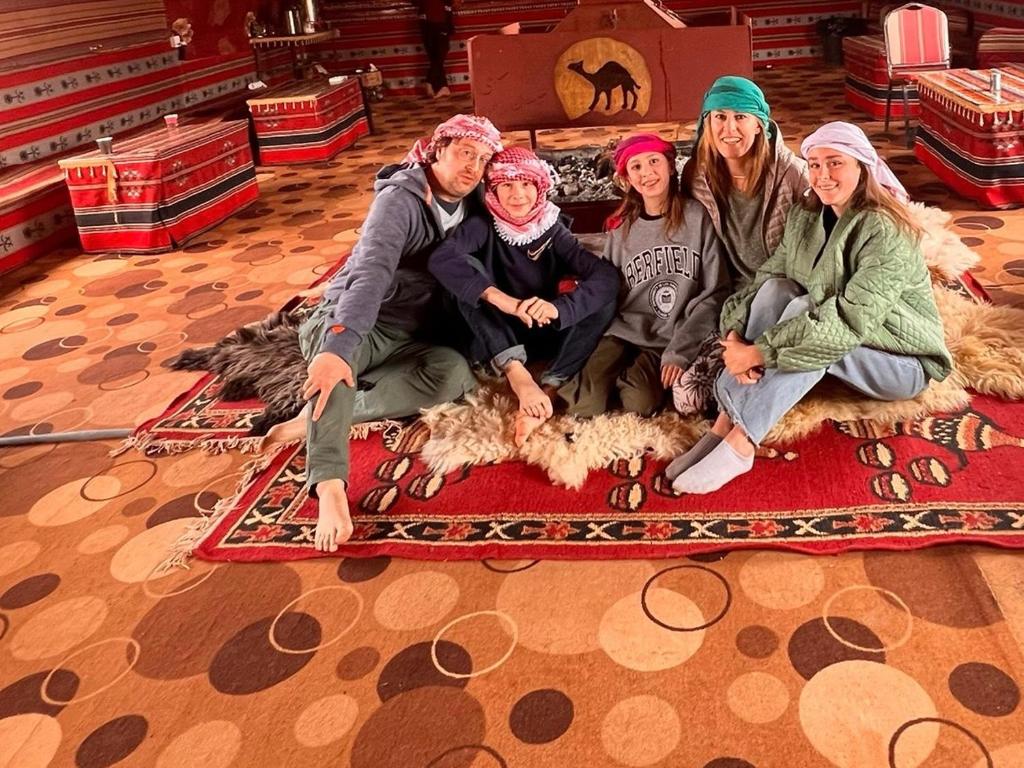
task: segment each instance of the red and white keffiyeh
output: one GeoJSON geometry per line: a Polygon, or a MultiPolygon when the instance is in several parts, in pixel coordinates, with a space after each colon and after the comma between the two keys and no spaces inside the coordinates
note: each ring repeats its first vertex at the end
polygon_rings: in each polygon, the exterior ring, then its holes
{"type": "Polygon", "coordinates": [[[513,245],[521,246],[535,241],[556,223],[560,210],[546,198],[554,179],[553,169],[531,151],[523,147],[511,147],[496,154],[487,169],[485,177],[486,183],[485,204],[494,218],[495,228],[500,238],[513,245]],[[500,204],[496,191],[499,184],[515,180],[522,180],[533,184],[537,190],[537,201],[526,215],[519,217],[513,216],[500,204]]]}
{"type": "Polygon", "coordinates": [[[436,147],[437,142],[442,139],[468,138],[482,143],[494,153],[500,153],[503,148],[499,132],[488,118],[476,115],[457,114],[437,126],[428,141],[421,139],[417,140],[404,159],[405,163],[425,163],[436,147]]]}

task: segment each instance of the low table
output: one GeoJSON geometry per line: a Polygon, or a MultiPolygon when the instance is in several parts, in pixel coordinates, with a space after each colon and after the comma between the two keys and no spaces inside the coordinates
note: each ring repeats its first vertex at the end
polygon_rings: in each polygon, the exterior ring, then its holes
{"type": "Polygon", "coordinates": [[[247,121],[224,121],[220,122],[183,123],[174,129],[161,125],[125,140],[113,140],[113,154],[105,155],[96,150],[59,161],[67,182],[83,251],[90,252],[147,253],[173,250],[194,236],[218,224],[257,199],[259,194],[249,142],[247,121]]]}
{"type": "Polygon", "coordinates": [[[915,155],[948,186],[959,194],[992,208],[1016,207],[1024,203],[1024,67],[1017,65],[1000,66],[1002,83],[1000,98],[995,98],[990,91],[991,69],[976,70],[960,69],[918,75],[922,112],[915,147],[915,155]]]}
{"type": "Polygon", "coordinates": [[[247,100],[255,127],[261,163],[266,165],[325,161],[370,132],[361,86],[358,78],[352,77],[334,86],[325,79],[293,82],[262,92],[256,97],[247,100]]]}

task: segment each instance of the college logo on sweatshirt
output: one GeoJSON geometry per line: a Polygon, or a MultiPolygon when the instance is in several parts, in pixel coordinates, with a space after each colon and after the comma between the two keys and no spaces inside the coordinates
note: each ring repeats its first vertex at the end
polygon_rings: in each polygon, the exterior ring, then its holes
{"type": "Polygon", "coordinates": [[[700,254],[683,245],[669,244],[647,249],[637,254],[624,264],[622,271],[630,291],[640,284],[655,278],[676,275],[696,281],[701,268],[700,262],[701,258],[700,254]]]}
{"type": "Polygon", "coordinates": [[[678,293],[678,289],[675,282],[668,280],[662,280],[654,284],[649,293],[649,299],[650,305],[655,314],[664,319],[668,319],[675,305],[678,293]]]}

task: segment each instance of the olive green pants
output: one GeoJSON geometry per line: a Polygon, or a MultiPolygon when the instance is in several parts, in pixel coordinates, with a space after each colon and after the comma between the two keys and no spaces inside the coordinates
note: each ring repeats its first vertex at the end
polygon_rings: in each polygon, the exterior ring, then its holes
{"type": "MultiPolygon", "coordinates": [[[[417,340],[408,331],[378,323],[366,336],[357,349],[352,367],[356,388],[339,382],[331,392],[327,404],[318,421],[312,421],[312,408],[307,409],[307,482],[314,497],[316,484],[328,479],[341,479],[347,483],[350,463],[348,437],[352,423],[416,415],[421,409],[457,399],[476,388],[477,382],[463,356],[455,350],[417,340]]],[[[325,306],[316,310],[299,329],[299,341],[304,356],[310,361],[319,352],[331,308],[325,306]]],[[[312,401],[313,407],[322,395],[318,394],[312,401]]]]}
{"type": "Polygon", "coordinates": [[[568,404],[568,413],[578,416],[589,417],[600,415],[620,406],[625,410],[649,417],[663,405],[667,394],[661,383],[661,354],[654,350],[639,347],[612,336],[604,336],[579,373],[560,388],[557,395],[568,404]]]}

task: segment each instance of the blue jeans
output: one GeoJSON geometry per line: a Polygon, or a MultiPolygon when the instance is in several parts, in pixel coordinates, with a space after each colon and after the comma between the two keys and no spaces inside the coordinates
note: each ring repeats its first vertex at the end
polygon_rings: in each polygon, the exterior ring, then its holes
{"type": "MultiPolygon", "coordinates": [[[[826,374],[831,375],[871,398],[889,401],[911,399],[925,389],[927,380],[920,362],[916,357],[896,354],[861,346],[825,368],[811,371],[785,371],[775,368],[767,368],[764,375],[756,384],[741,384],[726,370],[716,380],[715,392],[720,407],[736,425],[740,427],[755,444],[759,444],[774,425],[812,389],[826,374]]],[[[750,343],[774,325],[815,309],[812,301],[794,281],[782,278],[771,278],[762,285],[753,299],[744,336],[750,343]]]]}

